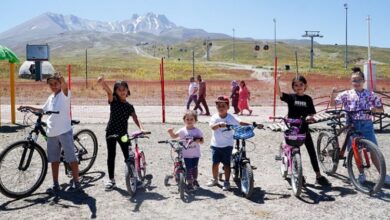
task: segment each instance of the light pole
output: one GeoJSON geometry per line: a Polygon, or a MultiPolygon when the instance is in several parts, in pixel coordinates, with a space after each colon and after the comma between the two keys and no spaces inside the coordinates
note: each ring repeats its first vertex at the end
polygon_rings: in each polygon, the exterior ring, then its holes
{"type": "Polygon", "coordinates": [[[232,37],[233,43],[233,55],[232,53],[233,57],[233,63],[235,60],[235,29],[234,28],[232,29],[233,33],[233,39],[232,37]]]}
{"type": "Polygon", "coordinates": [[[345,12],[345,23],[346,21],[345,26],[345,59],[344,61],[345,69],[349,68],[348,67],[348,7],[347,3],[344,4],[345,12]]]}
{"type": "Polygon", "coordinates": [[[314,66],[314,38],[317,37],[321,38],[324,36],[319,34],[320,31],[305,31],[305,34],[301,36],[304,37],[309,37],[311,40],[310,58],[310,68],[313,68],[314,66]]]}

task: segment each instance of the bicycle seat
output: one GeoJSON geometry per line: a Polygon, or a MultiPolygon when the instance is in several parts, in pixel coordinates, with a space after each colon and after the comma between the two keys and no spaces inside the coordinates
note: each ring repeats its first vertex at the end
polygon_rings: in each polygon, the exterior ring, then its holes
{"type": "Polygon", "coordinates": [[[71,125],[76,125],[80,123],[80,120],[71,120],[71,125]]]}

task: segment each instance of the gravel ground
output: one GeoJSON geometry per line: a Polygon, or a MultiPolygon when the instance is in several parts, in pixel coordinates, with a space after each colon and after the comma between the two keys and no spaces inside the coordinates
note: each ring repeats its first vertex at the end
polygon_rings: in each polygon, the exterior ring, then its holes
{"type": "MultiPolygon", "coordinates": [[[[211,175],[211,152],[208,146],[211,132],[206,123],[199,123],[198,127],[205,133],[205,143],[202,147],[202,156],[199,169],[201,189],[187,196],[184,202],[179,198],[176,186],[165,187],[163,183],[165,175],[172,171],[172,163],[168,146],[157,144],[157,141],[168,137],[166,131],[168,127],[180,128],[181,124],[174,124],[146,123],[145,127],[152,132],[150,139],[141,140],[148,162],[149,183],[132,198],[127,197],[124,175],[123,157],[118,149],[116,164],[116,171],[117,189],[110,192],[104,192],[104,182],[107,178],[106,158],[107,154],[104,136],[104,124],[91,124],[79,125],[74,129],[90,128],[98,135],[99,149],[97,160],[91,170],[83,179],[83,193],[73,193],[61,191],[58,197],[52,197],[44,192],[51,182],[51,175],[50,171],[41,187],[31,197],[16,200],[5,197],[0,194],[0,219],[87,219],[91,218],[110,219],[217,219],[295,219],[390,219],[390,187],[386,186],[376,197],[370,197],[356,191],[348,181],[347,170],[340,165],[336,177],[328,177],[333,185],[329,188],[322,188],[314,184],[315,178],[305,147],[302,147],[303,169],[308,183],[302,194],[301,198],[294,197],[288,182],[282,179],[279,173],[279,163],[274,161],[274,157],[277,152],[277,148],[282,138],[282,133],[277,133],[266,130],[257,130],[255,137],[251,140],[256,146],[249,144],[248,149],[252,164],[259,168],[254,171],[255,185],[253,197],[249,200],[242,197],[238,191],[237,187],[233,187],[231,191],[225,192],[219,187],[210,188],[205,185],[211,175]]],[[[14,126],[5,125],[0,134],[0,149],[4,148],[7,144],[23,138],[25,132],[14,126]]],[[[390,154],[390,149],[388,145],[389,134],[378,134],[378,139],[385,157],[389,162],[390,154]]],[[[69,180],[61,171],[59,180],[64,188],[69,180]]],[[[390,165],[386,170],[390,174],[390,165]]],[[[135,130],[132,125],[129,130],[135,130]]],[[[313,134],[314,140],[318,134],[313,134]]]]}

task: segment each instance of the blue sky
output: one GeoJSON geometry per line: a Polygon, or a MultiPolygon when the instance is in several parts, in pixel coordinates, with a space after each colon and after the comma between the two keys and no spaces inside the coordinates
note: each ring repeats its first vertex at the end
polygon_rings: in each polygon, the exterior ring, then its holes
{"type": "Polygon", "coordinates": [[[112,21],[129,19],[133,13],[143,14],[149,12],[164,14],[172,21],[178,25],[193,28],[201,28],[213,32],[232,34],[232,28],[236,28],[236,37],[250,37],[260,39],[273,39],[273,18],[277,19],[277,38],[286,39],[300,39],[305,30],[319,30],[325,37],[316,41],[326,44],[345,44],[345,10],[342,4],[347,3],[349,7],[348,12],[348,38],[349,44],[366,46],[368,41],[366,16],[370,15],[372,19],[371,28],[371,45],[390,48],[390,31],[389,27],[390,19],[390,1],[384,0],[266,0],[166,0],[113,0],[109,1],[87,0],[39,0],[31,1],[13,0],[1,4],[1,12],[0,33],[33,17],[48,11],[65,14],[72,14],[84,18],[105,21],[112,21]]]}

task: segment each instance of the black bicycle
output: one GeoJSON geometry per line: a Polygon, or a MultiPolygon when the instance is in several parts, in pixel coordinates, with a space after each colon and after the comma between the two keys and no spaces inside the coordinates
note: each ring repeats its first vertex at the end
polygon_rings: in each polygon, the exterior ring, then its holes
{"type": "MultiPolygon", "coordinates": [[[[44,115],[59,114],[59,112],[50,111],[44,112],[35,112],[27,108],[23,108],[18,111],[25,112],[30,112],[37,117],[34,128],[29,133],[25,140],[18,141],[6,147],[0,154],[0,192],[8,197],[15,198],[25,197],[31,194],[40,187],[44,180],[47,173],[48,161],[45,151],[43,149],[37,142],[39,135],[41,135],[47,140],[46,132],[44,128],[48,125],[41,120],[44,115]]],[[[96,136],[90,129],[83,129],[73,135],[75,152],[79,165],[79,175],[84,175],[91,168],[95,161],[98,150],[98,144],[96,136]]],[[[64,163],[66,176],[71,177],[71,169],[69,164],[64,161],[64,153],[62,149],[60,162],[64,163]]],[[[81,123],[77,120],[72,120],[72,126],[81,123]]]]}
{"type": "Polygon", "coordinates": [[[345,112],[348,120],[352,120],[352,115],[360,113],[371,114],[371,111],[364,110],[358,111],[335,110],[327,111],[327,113],[338,116],[326,125],[331,126],[331,132],[320,132],[317,142],[317,155],[322,168],[326,174],[331,175],[336,172],[340,159],[344,160],[343,166],[348,169],[348,174],[352,183],[356,189],[364,193],[371,195],[377,192],[382,188],[386,174],[386,168],[384,156],[377,145],[363,137],[361,132],[355,129],[355,127],[351,124],[343,125],[340,119],[345,112]],[[339,142],[338,137],[345,132],[346,136],[341,148],[339,142]],[[345,157],[348,143],[352,144],[345,157]]]}
{"type": "MultiPolygon", "coordinates": [[[[246,144],[246,140],[254,136],[254,129],[258,128],[259,129],[263,128],[263,124],[258,124],[254,122],[253,125],[245,126],[230,125],[226,125],[224,132],[227,131],[234,130],[234,134],[233,136],[236,141],[236,144],[234,148],[232,153],[231,166],[233,177],[233,179],[237,184],[244,197],[249,199],[253,192],[254,184],[254,180],[253,171],[257,167],[252,166],[249,157],[247,157],[246,144]]],[[[223,172],[219,172],[219,179],[222,180],[223,172]]]]}

